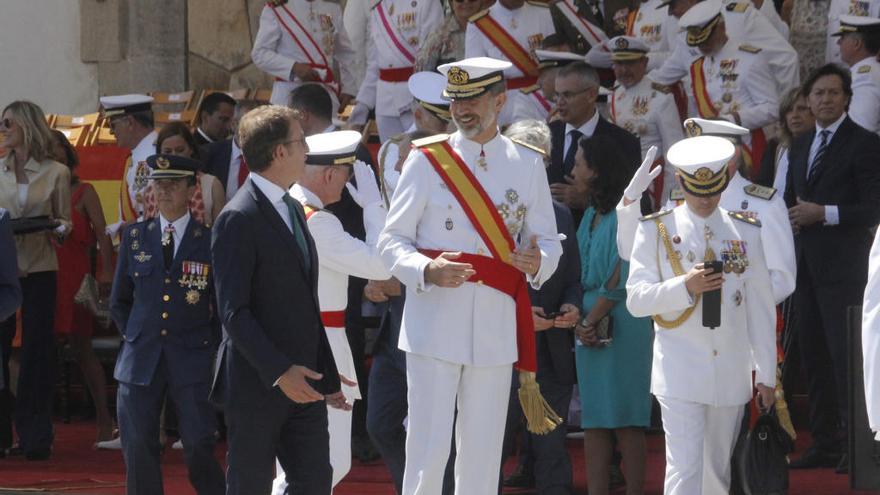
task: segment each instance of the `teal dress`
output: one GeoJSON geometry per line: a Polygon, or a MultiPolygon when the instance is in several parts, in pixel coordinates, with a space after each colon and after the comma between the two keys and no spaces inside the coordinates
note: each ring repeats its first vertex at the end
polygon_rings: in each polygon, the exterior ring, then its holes
{"type": "Polygon", "coordinates": [[[581,282],[584,294],[582,311],[586,316],[600,295],[616,302],[610,314],[613,321],[613,339],[610,345],[602,347],[589,347],[576,343],[576,362],[578,383],[582,408],[582,427],[587,428],[611,429],[627,427],[647,427],[650,423],[651,407],[650,384],[653,331],[650,319],[633,317],[627,309],[625,286],[630,264],[619,259],[616,241],[617,217],[613,210],[603,216],[591,232],[591,226],[597,211],[591,207],[585,213],[577,233],[582,265],[581,282]],[[612,277],[617,262],[621,263],[620,280],[618,286],[611,290],[605,288],[606,282],[612,277]]]}

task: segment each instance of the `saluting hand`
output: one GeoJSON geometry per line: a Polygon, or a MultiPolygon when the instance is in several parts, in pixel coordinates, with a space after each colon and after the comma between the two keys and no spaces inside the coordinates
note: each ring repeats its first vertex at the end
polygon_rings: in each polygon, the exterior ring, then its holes
{"type": "Polygon", "coordinates": [[[322,374],[300,365],[293,365],[281,376],[278,382],[278,386],[287,397],[291,400],[298,403],[309,403],[323,400],[324,396],[313,389],[305,379],[320,380],[323,376],[322,374]]]}
{"type": "Polygon", "coordinates": [[[722,273],[713,273],[712,268],[706,268],[704,264],[696,264],[685,276],[685,284],[688,291],[693,297],[703,293],[719,289],[722,287],[723,281],[722,273]]]}
{"type": "Polygon", "coordinates": [[[476,273],[471,264],[467,263],[462,263],[451,261],[460,257],[462,252],[443,252],[428,264],[425,270],[425,281],[440,287],[451,288],[455,288],[460,286],[472,276],[476,273]]]}
{"type": "Polygon", "coordinates": [[[511,254],[511,264],[520,271],[529,275],[534,276],[538,273],[541,263],[541,252],[537,245],[537,237],[532,235],[529,244],[526,248],[520,247],[511,254]]]}

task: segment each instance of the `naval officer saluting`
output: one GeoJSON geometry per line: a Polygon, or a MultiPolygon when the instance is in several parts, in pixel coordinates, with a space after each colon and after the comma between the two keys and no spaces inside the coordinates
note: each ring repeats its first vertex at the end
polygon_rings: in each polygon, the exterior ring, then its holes
{"type": "MultiPolygon", "coordinates": [[[[553,273],[562,254],[542,155],[529,146],[514,142],[498,133],[497,117],[506,101],[504,71],[512,66],[507,62],[481,57],[439,66],[438,70],[447,77],[445,96],[451,99],[450,111],[458,132],[414,141],[416,148],[404,166],[379,243],[385,264],[407,289],[399,346],[406,352],[409,412],[403,494],[440,494],[455,419],[457,454],[455,468],[456,494],[488,494],[498,490],[498,472],[485,466],[499,466],[511,378],[511,365],[519,356],[518,369],[532,373],[536,370],[533,323],[526,282],[538,289],[553,273]]],[[[520,392],[525,402],[540,406],[533,374],[520,374],[526,385],[520,392]]],[[[529,416],[530,428],[552,430],[551,414],[529,416]]]]}
{"type": "Polygon", "coordinates": [[[216,341],[214,334],[213,283],[211,267],[211,232],[191,217],[186,205],[195,191],[195,173],[202,164],[184,157],[168,155],[153,155],[146,160],[160,209],[158,218],[132,224],[123,233],[111,297],[111,314],[123,338],[113,377],[119,382],[117,404],[120,435],[125,462],[128,494],[163,494],[159,441],[160,415],[166,391],[178,409],[179,425],[190,481],[199,495],[225,494],[225,477],[214,455],[216,420],[214,408],[208,399],[216,341]]]}
{"type": "Polygon", "coordinates": [[[758,220],[717,207],[729,179],[726,166],[734,154],[734,146],[727,140],[712,136],[691,137],[673,145],[666,158],[677,169],[686,204],[642,218],[637,230],[627,285],[627,307],[634,316],[653,316],[655,333],[651,391],[660,402],[666,441],[666,464],[665,495],[728,494],[731,474],[730,460],[745,405],[752,396],[752,368],[756,370],[759,406],[768,408],[773,404],[776,379],[775,311],[769,272],[764,259],[758,220]],[[720,290],[720,323],[714,329],[703,326],[699,313],[703,311],[707,292],[720,290]],[[724,273],[716,273],[704,263],[721,260],[724,273]]]}

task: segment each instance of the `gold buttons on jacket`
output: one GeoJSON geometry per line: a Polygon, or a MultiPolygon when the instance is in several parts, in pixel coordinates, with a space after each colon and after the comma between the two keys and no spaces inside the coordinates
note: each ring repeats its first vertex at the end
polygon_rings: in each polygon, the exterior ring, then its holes
{"type": "Polygon", "coordinates": [[[162,329],[160,332],[161,337],[162,336],[166,336],[168,332],[167,331],[166,329],[162,329]]]}
{"type": "Polygon", "coordinates": [[[163,300],[164,302],[168,302],[170,300],[170,296],[166,294],[164,295],[163,296],[163,300]]]}
{"type": "Polygon", "coordinates": [[[162,319],[168,319],[169,314],[167,313],[169,312],[163,312],[161,316],[162,316],[162,319]]]}
{"type": "Polygon", "coordinates": [[[171,283],[171,279],[169,278],[165,278],[164,282],[166,283],[164,284],[169,284],[171,283]]]}

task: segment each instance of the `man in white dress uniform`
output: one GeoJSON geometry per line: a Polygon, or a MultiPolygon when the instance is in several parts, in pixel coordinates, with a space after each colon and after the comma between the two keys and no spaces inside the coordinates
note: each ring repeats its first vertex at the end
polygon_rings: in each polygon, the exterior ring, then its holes
{"type": "Polygon", "coordinates": [[[669,151],[667,161],[677,168],[687,204],[644,217],[637,230],[627,285],[627,308],[635,317],[653,316],[655,333],[651,391],[660,402],[666,441],[665,495],[727,495],[731,478],[730,460],[745,405],[752,397],[752,369],[756,371],[759,407],[769,408],[773,404],[776,377],[775,314],[769,272],[764,261],[759,221],[718,207],[722,191],[728,183],[727,165],[734,154],[734,146],[727,140],[709,135],[682,140],[669,151]],[[719,326],[704,328],[701,319],[707,292],[720,290],[719,326]],[[724,273],[716,273],[703,262],[721,260],[724,273]]]}
{"type": "Polygon", "coordinates": [[[864,294],[862,328],[862,345],[865,395],[869,426],[875,434],[875,440],[880,442],[880,240],[880,230],[878,230],[870,252],[868,274],[868,280],[864,294]]]}
{"type": "MultiPolygon", "coordinates": [[[[522,310],[531,310],[527,299],[523,308],[522,294],[501,282],[502,277],[525,292],[526,281],[537,288],[552,275],[562,254],[542,155],[526,145],[516,143],[498,133],[497,117],[506,101],[504,71],[511,66],[508,62],[482,57],[439,66],[438,70],[448,78],[445,95],[451,99],[451,113],[458,132],[415,141],[416,148],[405,163],[379,243],[386,265],[408,290],[398,347],[406,351],[409,413],[403,491],[405,495],[440,494],[454,422],[457,451],[455,466],[456,495],[496,493],[499,483],[497,470],[486,467],[499,465],[511,379],[511,364],[517,361],[518,349],[535,343],[532,326],[530,339],[517,333],[523,328],[522,310]]],[[[528,366],[520,351],[520,370],[528,366]]]]}

